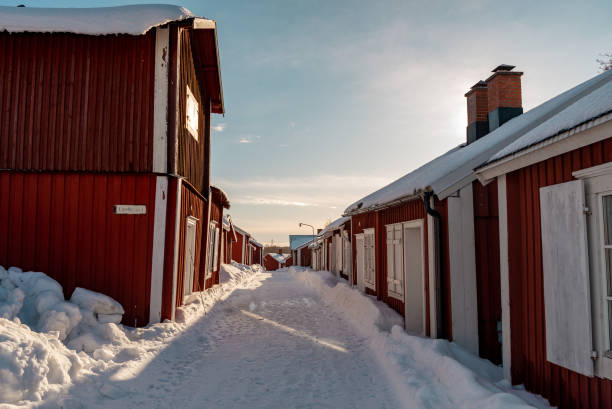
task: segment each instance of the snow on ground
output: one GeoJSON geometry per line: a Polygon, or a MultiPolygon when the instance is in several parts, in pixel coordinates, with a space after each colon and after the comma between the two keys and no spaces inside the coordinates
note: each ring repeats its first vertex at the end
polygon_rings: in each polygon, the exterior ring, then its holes
{"type": "MultiPolygon", "coordinates": [[[[401,317],[385,305],[337,280],[331,273],[293,267],[269,273],[259,266],[249,267],[233,263],[222,267],[220,285],[187,298],[187,304],[178,311],[177,320],[137,329],[111,323],[103,324],[116,329],[111,341],[101,345],[92,353],[70,349],[53,333],[34,332],[28,326],[0,317],[0,401],[14,402],[0,407],[75,408],[199,408],[203,407],[248,408],[507,408],[548,407],[543,399],[503,383],[500,368],[471,355],[453,343],[408,335],[401,328],[401,317]]],[[[83,294],[82,306],[115,313],[112,302],[83,294]]]]}
{"type": "MultiPolygon", "coordinates": [[[[217,301],[225,298],[236,288],[249,284],[255,276],[263,271],[260,266],[249,267],[236,264],[224,265],[221,271],[221,284],[204,292],[192,294],[177,312],[177,321],[155,324],[145,328],[132,328],[117,324],[123,312],[122,306],[110,297],[81,288],[76,289],[69,302],[64,301],[62,287],[54,280],[40,272],[23,272],[15,267],[7,271],[0,267],[0,408],[13,407],[7,403],[30,406],[42,400],[55,402],[49,407],[80,407],[80,403],[65,395],[66,389],[87,379],[105,380],[103,374],[112,373],[116,376],[135,371],[155,356],[197,318],[205,315],[217,301]]],[[[99,385],[99,393],[103,396],[116,396],[124,393],[112,384],[103,382],[99,385]]]]}
{"type": "Polygon", "coordinates": [[[315,271],[299,267],[292,267],[287,269],[322,294],[329,303],[339,310],[356,329],[367,336],[370,346],[394,387],[395,391],[410,408],[524,408],[528,407],[549,408],[547,401],[541,397],[527,392],[521,387],[513,387],[503,379],[503,370],[489,361],[476,357],[458,345],[444,340],[435,340],[407,334],[402,327],[401,317],[384,304],[379,302],[373,297],[367,296],[338,279],[327,271],[315,271]]]}

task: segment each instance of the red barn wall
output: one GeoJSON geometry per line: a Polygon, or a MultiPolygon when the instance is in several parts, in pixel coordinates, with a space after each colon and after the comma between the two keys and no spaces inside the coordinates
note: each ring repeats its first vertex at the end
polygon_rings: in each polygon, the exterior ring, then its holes
{"type": "Polygon", "coordinates": [[[187,222],[187,217],[192,216],[197,219],[196,226],[195,261],[194,262],[194,279],[192,285],[193,291],[200,291],[204,289],[204,281],[206,261],[206,225],[208,218],[208,201],[203,197],[192,187],[183,181],[181,186],[180,212],[178,225],[179,231],[178,266],[177,271],[176,290],[175,307],[180,307],[183,303],[183,298],[185,259],[185,238],[187,222]]]}
{"type": "Polygon", "coordinates": [[[527,389],[546,397],[552,405],[564,408],[612,408],[612,381],[595,377],[587,377],[546,361],[546,349],[540,219],[539,188],[573,180],[572,172],[612,161],[612,140],[608,139],[555,157],[508,174],[507,180],[509,275],[511,326],[512,383],[524,383],[527,389]]]}
{"type": "Polygon", "coordinates": [[[156,175],[124,175],[0,172],[0,233],[0,264],[6,266],[17,266],[25,270],[42,271],[58,281],[64,288],[65,297],[70,297],[76,286],[107,294],[121,303],[125,310],[123,322],[128,325],[146,325],[149,319],[150,282],[156,183],[156,175]],[[146,215],[114,215],[112,207],[117,204],[147,205],[146,215]]]}
{"type": "Polygon", "coordinates": [[[238,232],[236,232],[237,241],[233,242],[232,245],[232,260],[236,261],[238,263],[242,263],[242,252],[243,248],[244,236],[238,232]]]}
{"type": "Polygon", "coordinates": [[[485,186],[476,180],[473,185],[474,221],[476,269],[478,316],[479,355],[483,358],[491,360],[495,364],[502,364],[502,347],[499,339],[497,325],[502,320],[501,304],[500,260],[499,251],[499,228],[497,182],[493,181],[485,186]]]}
{"type": "Polygon", "coordinates": [[[12,33],[0,32],[0,61],[9,62],[0,64],[0,168],[26,170],[143,172],[152,170],[155,35],[154,31],[142,36],[119,35],[105,36],[90,36],[62,33],[12,33]]]}
{"type": "Polygon", "coordinates": [[[268,271],[274,271],[278,269],[279,267],[279,263],[271,256],[267,254],[264,258],[264,268],[268,271]]]}

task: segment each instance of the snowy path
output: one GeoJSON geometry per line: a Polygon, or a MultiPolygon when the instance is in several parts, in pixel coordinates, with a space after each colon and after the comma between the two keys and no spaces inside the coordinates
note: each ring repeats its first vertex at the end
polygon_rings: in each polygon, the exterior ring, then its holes
{"type": "Polygon", "coordinates": [[[217,304],[208,315],[195,322],[138,372],[130,376],[115,374],[116,381],[110,374],[99,375],[76,384],[68,394],[88,407],[125,408],[341,408],[387,408],[400,407],[388,380],[380,369],[366,339],[356,333],[334,308],[327,307],[319,294],[286,271],[272,274],[261,274],[261,283],[257,288],[237,289],[224,301],[217,304]]]}

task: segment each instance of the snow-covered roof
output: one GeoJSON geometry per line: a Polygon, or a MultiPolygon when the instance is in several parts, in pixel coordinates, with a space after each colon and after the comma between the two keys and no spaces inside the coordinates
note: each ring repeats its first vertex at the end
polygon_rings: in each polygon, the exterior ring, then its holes
{"type": "Polygon", "coordinates": [[[290,247],[291,250],[295,250],[299,247],[313,239],[313,235],[309,235],[289,235],[290,247]]]}
{"type": "Polygon", "coordinates": [[[250,237],[249,242],[250,243],[258,247],[263,248],[263,245],[254,239],[250,237]]]}
{"type": "Polygon", "coordinates": [[[342,225],[348,221],[350,221],[350,217],[342,216],[332,222],[322,230],[319,234],[319,236],[322,236],[327,233],[337,229],[341,227],[342,225]]]}
{"type": "Polygon", "coordinates": [[[576,121],[584,121],[587,116],[601,113],[612,108],[603,101],[610,99],[610,88],[602,86],[612,79],[612,70],[593,78],[567,91],[516,117],[471,144],[463,144],[429,162],[379,190],[355,202],[345,210],[345,214],[353,214],[375,209],[392,203],[411,199],[423,192],[431,189],[441,200],[476,179],[474,169],[486,162],[495,155],[495,158],[510,154],[516,149],[533,144],[535,140],[552,136],[576,121]],[[592,92],[593,96],[585,100],[577,108],[570,107],[592,92]],[[524,136],[530,135],[521,144],[517,141],[524,136]],[[593,92],[601,87],[601,91],[596,92],[593,92]],[[511,149],[515,141],[517,145],[511,149]]]}
{"type": "Polygon", "coordinates": [[[612,70],[603,73],[581,84],[556,98],[569,97],[564,94],[578,95],[568,106],[522,136],[492,156],[487,163],[495,162],[559,134],[612,111],[612,70]]]}
{"type": "Polygon", "coordinates": [[[227,209],[231,208],[230,207],[230,203],[227,194],[220,188],[216,186],[212,185],[210,187],[212,192],[214,193],[218,193],[220,197],[222,206],[227,209]]]}
{"type": "Polygon", "coordinates": [[[291,256],[290,254],[271,253],[268,253],[268,255],[269,255],[277,261],[277,262],[282,263],[286,262],[291,256]]]}
{"type": "Polygon", "coordinates": [[[175,21],[179,21],[195,17],[188,9],[179,6],[160,4],[144,4],[113,7],[85,8],[45,8],[0,6],[0,31],[17,32],[65,32],[92,35],[120,34],[139,35],[145,34],[151,28],[175,21]]]}

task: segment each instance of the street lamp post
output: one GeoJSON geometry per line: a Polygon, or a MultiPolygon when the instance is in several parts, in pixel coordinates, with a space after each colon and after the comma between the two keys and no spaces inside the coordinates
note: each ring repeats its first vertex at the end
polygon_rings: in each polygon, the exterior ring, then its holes
{"type": "MultiPolygon", "coordinates": [[[[300,222],[299,225],[299,227],[306,226],[311,227],[312,231],[312,243],[314,244],[315,237],[314,228],[312,225],[300,222]]],[[[312,256],[311,258],[311,264],[312,262],[312,256]]]]}

